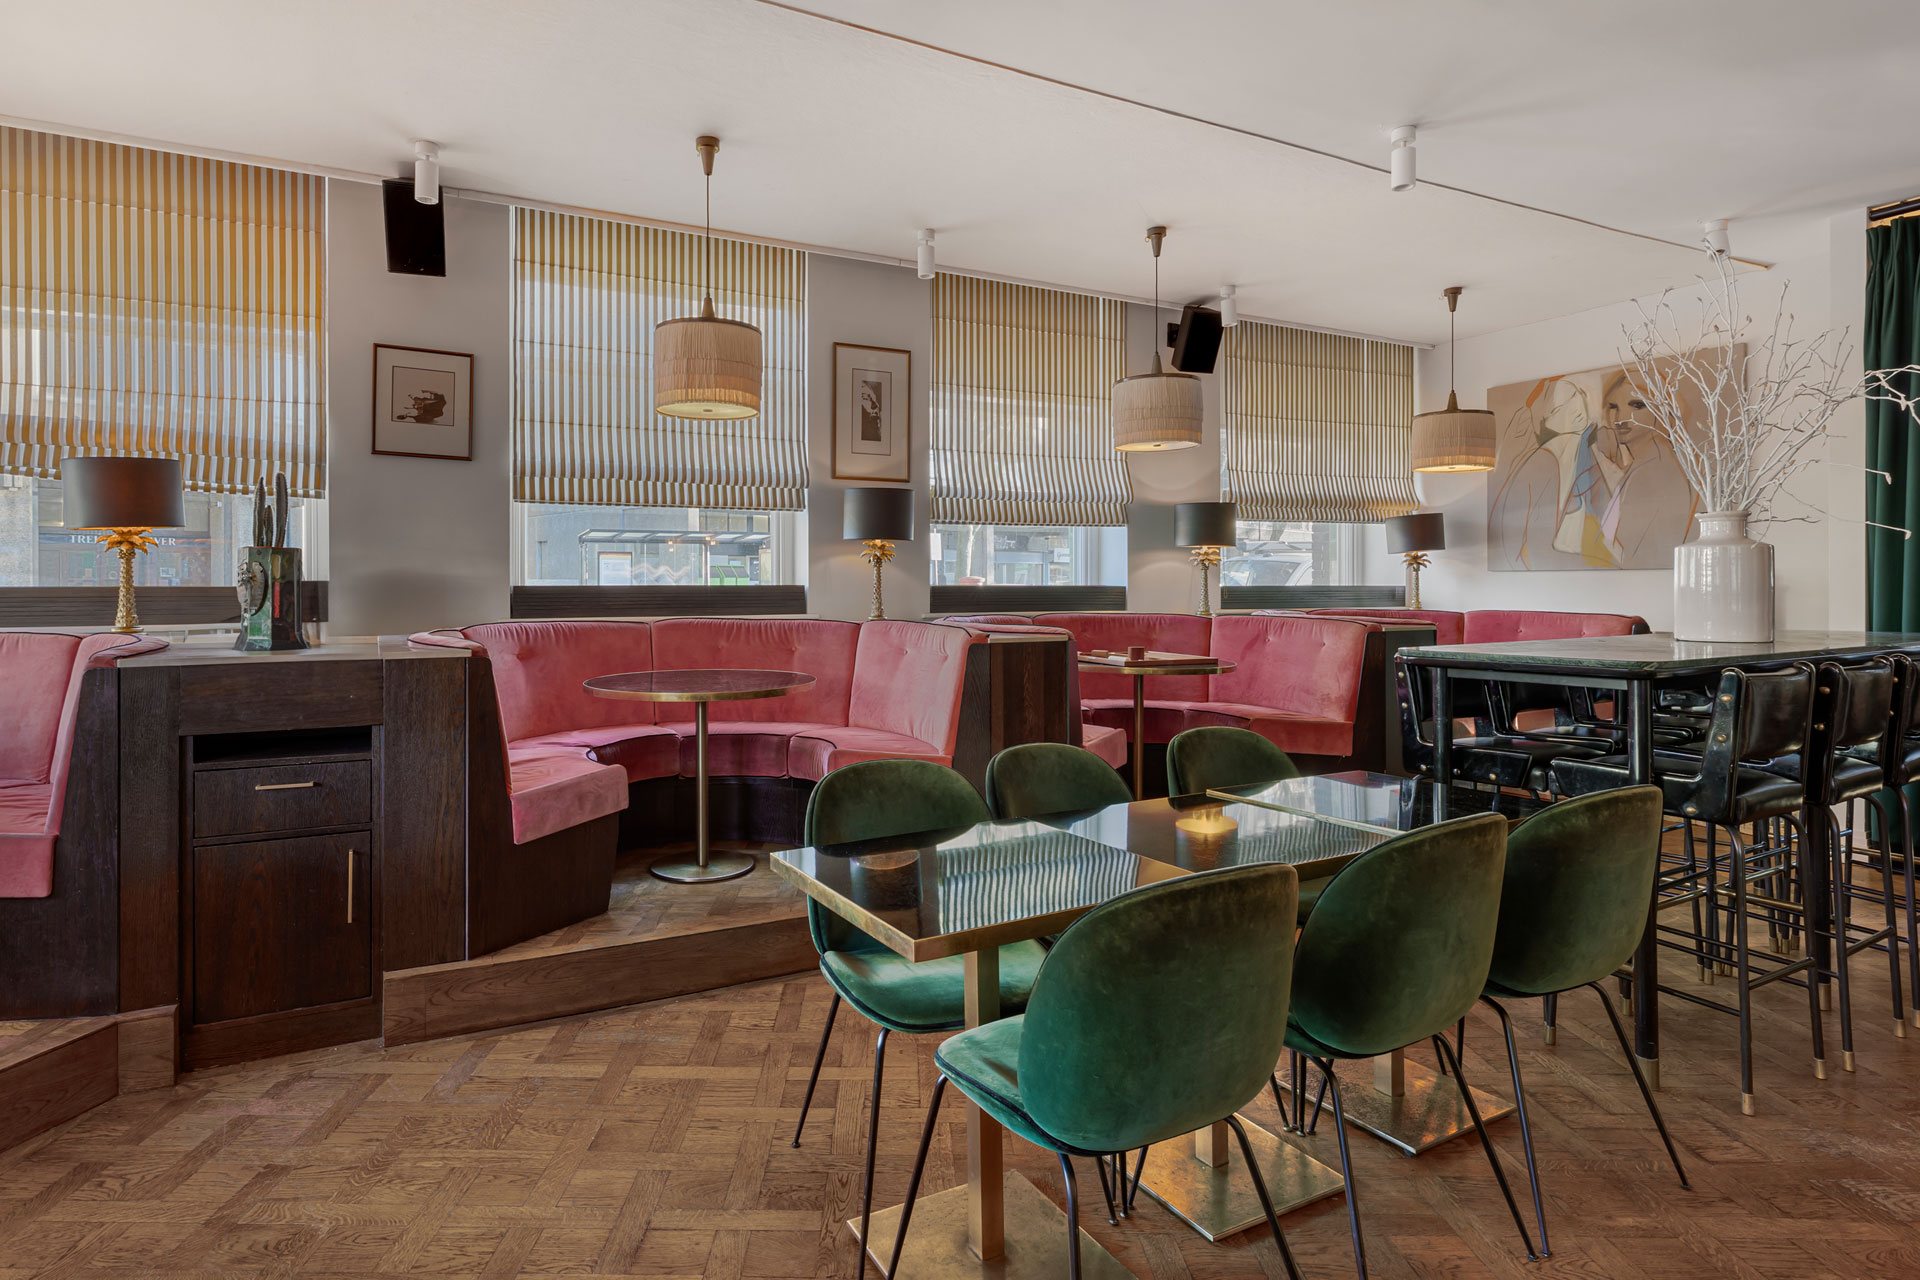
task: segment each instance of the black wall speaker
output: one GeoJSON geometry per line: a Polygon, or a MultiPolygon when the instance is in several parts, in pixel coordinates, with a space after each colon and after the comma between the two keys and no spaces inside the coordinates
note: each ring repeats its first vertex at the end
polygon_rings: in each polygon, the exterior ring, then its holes
{"type": "Polygon", "coordinates": [[[423,205],[414,199],[414,182],[410,179],[389,179],[382,182],[388,272],[441,277],[446,276],[443,204],[423,205]]]}
{"type": "Polygon", "coordinates": [[[1179,323],[1169,326],[1174,368],[1179,371],[1193,373],[1211,373],[1214,369],[1222,336],[1221,316],[1217,310],[1193,304],[1184,306],[1179,323]]]}

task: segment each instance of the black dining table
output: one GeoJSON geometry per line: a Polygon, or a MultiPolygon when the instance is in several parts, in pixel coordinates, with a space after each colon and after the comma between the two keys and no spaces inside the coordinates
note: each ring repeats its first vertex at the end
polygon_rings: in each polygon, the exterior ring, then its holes
{"type": "MultiPolygon", "coordinates": [[[[1332,874],[1361,853],[1440,816],[1499,810],[1517,822],[1542,806],[1533,800],[1458,787],[1444,800],[1431,780],[1348,773],[1199,795],[1138,801],[1095,810],[773,853],[776,873],[892,951],[914,962],[965,956],[967,1025],[999,1018],[998,947],[1058,933],[1091,908],[1137,887],[1216,867],[1285,861],[1305,880],[1332,874]]],[[[1064,1216],[1026,1179],[1003,1168],[1000,1126],[969,1104],[966,1186],[920,1198],[901,1268],[911,1274],[1051,1277],[1064,1274],[1064,1216]]],[[[1152,1150],[1141,1186],[1212,1240],[1264,1221],[1249,1178],[1232,1176],[1224,1122],[1152,1150]]],[[[1299,1206],[1342,1189],[1341,1175],[1292,1142],[1246,1124],[1278,1211],[1299,1206]]],[[[898,1207],[873,1214],[870,1252],[884,1265],[899,1215],[898,1207]]],[[[1082,1232],[1083,1274],[1125,1276],[1127,1272],[1082,1232]]],[[[1479,1093],[1475,1101],[1499,1114],[1511,1106],[1479,1093]]],[[[1472,1126],[1460,1107],[1460,1132],[1472,1126]]]]}
{"type": "MultiPolygon", "coordinates": [[[[1614,711],[1623,728],[1631,784],[1654,782],[1654,699],[1661,685],[1699,685],[1726,669],[1769,670],[1800,662],[1867,658],[1887,653],[1920,650],[1920,633],[1834,630],[1779,630],[1770,642],[1683,642],[1666,633],[1402,648],[1399,659],[1431,673],[1431,714],[1435,725],[1453,724],[1455,682],[1462,679],[1503,684],[1538,684],[1614,691],[1622,695],[1614,711]]],[[[1651,1087],[1659,1088],[1658,887],[1649,905],[1648,924],[1635,955],[1632,979],[1633,1050],[1651,1087]]],[[[1450,733],[1434,734],[1434,779],[1453,781],[1450,733]]],[[[1807,829],[1810,865],[1825,866],[1826,825],[1812,822],[1807,829]]],[[[1810,934],[1817,947],[1824,947],[1824,895],[1817,895],[1810,934]]]]}

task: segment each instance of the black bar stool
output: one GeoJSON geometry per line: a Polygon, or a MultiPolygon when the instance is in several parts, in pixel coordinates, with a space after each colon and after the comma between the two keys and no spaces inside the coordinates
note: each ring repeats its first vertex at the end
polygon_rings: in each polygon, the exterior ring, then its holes
{"type": "MultiPolygon", "coordinates": [[[[1755,989],[1782,980],[1806,987],[1816,1077],[1825,1078],[1824,1041],[1814,955],[1770,965],[1754,960],[1749,943],[1749,878],[1780,875],[1780,866],[1762,860],[1779,854],[1772,845],[1745,842],[1739,831],[1779,821],[1798,829],[1807,794],[1799,779],[1742,764],[1747,760],[1770,760],[1804,751],[1807,745],[1815,676],[1813,668],[1801,665],[1775,673],[1748,673],[1733,669],[1722,672],[1700,755],[1657,749],[1654,755],[1655,782],[1662,790],[1664,812],[1723,831],[1728,840],[1727,887],[1719,888],[1716,862],[1711,852],[1704,870],[1695,865],[1661,875],[1656,891],[1666,899],[1663,906],[1706,902],[1709,921],[1716,913],[1717,895],[1725,891],[1732,899],[1731,953],[1714,930],[1703,936],[1698,911],[1691,934],[1662,925],[1661,934],[1686,936],[1685,946],[1662,938],[1662,944],[1686,952],[1705,965],[1730,963],[1737,990],[1737,1007],[1662,984],[1659,991],[1738,1018],[1743,1113],[1754,1113],[1751,1002],[1755,989]]],[[[1626,785],[1631,777],[1628,757],[1623,753],[1590,760],[1562,759],[1553,764],[1554,785],[1574,797],[1626,785]]],[[[1821,889],[1804,858],[1798,864],[1803,902],[1813,902],[1821,889]]]]}
{"type": "MultiPolygon", "coordinates": [[[[1525,789],[1538,797],[1549,793],[1552,762],[1563,757],[1597,758],[1610,748],[1604,743],[1585,744],[1567,740],[1497,735],[1452,738],[1451,763],[1454,780],[1499,788],[1525,789]]],[[[1396,665],[1396,682],[1403,741],[1402,756],[1406,768],[1418,775],[1433,776],[1435,766],[1434,742],[1421,718],[1422,709],[1432,703],[1423,691],[1417,694],[1409,667],[1403,662],[1396,665]]]]}

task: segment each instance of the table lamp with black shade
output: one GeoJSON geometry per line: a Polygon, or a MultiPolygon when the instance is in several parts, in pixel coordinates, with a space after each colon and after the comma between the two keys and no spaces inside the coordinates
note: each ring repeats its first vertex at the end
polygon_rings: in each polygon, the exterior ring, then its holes
{"type": "Polygon", "coordinates": [[[158,528],[178,528],[185,524],[182,466],[178,459],[135,457],[70,457],[61,462],[64,523],[69,529],[102,532],[98,542],[117,551],[120,559],[118,601],[113,631],[132,634],[141,630],[135,606],[133,575],[134,556],[156,545],[149,531],[158,528]]]}
{"type": "Polygon", "coordinates": [[[1436,512],[1420,512],[1388,519],[1384,522],[1386,549],[1391,554],[1402,554],[1405,563],[1407,578],[1406,607],[1412,609],[1422,608],[1419,587],[1419,571],[1430,563],[1426,552],[1445,549],[1442,513],[1436,512]]]}
{"type": "Polygon", "coordinates": [[[1212,570],[1220,565],[1222,548],[1235,546],[1238,542],[1236,504],[1230,501],[1178,503],[1175,508],[1175,546],[1190,549],[1192,560],[1201,570],[1201,589],[1198,616],[1210,617],[1215,615],[1210,603],[1210,579],[1212,570]]]}
{"type": "Polygon", "coordinates": [[[843,537],[861,541],[865,548],[860,554],[873,568],[873,597],[869,620],[885,619],[882,595],[882,566],[894,557],[896,541],[914,540],[916,531],[912,489],[902,488],[861,487],[847,489],[844,494],[843,537]]]}

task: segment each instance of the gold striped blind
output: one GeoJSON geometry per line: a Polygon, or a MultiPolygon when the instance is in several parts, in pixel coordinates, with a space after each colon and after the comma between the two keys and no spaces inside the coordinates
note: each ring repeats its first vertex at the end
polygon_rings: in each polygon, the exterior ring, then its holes
{"type": "Polygon", "coordinates": [[[103,454],[179,457],[189,489],[244,492],[260,476],[285,471],[295,495],[321,497],[325,483],[323,268],[324,181],[313,176],[0,126],[0,472],[53,479],[65,456],[103,454]]]}
{"type": "Polygon", "coordinates": [[[1223,386],[1223,497],[1236,503],[1243,520],[1372,523],[1413,511],[1417,505],[1409,461],[1412,409],[1413,352],[1410,346],[1245,321],[1228,330],[1223,386]]]}
{"type": "Polygon", "coordinates": [[[723,239],[713,241],[714,301],[719,316],[758,325],[763,337],[763,384],[759,417],[735,420],[679,419],[653,412],[652,345],[656,323],[699,313],[703,246],[698,235],[522,207],[515,216],[513,449],[515,499],[524,502],[619,506],[693,506],[741,510],[803,510],[807,491],[804,252],[723,239]]]}
{"type": "Polygon", "coordinates": [[[1058,526],[1123,526],[1131,495],[1125,461],[1112,447],[1110,396],[1124,365],[1124,306],[1121,302],[1047,289],[942,273],[933,288],[934,345],[931,427],[931,518],[934,522],[1058,526]]]}

